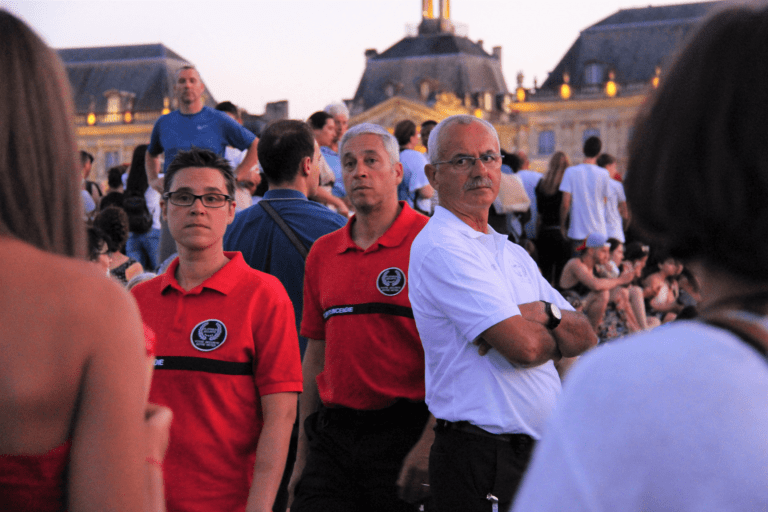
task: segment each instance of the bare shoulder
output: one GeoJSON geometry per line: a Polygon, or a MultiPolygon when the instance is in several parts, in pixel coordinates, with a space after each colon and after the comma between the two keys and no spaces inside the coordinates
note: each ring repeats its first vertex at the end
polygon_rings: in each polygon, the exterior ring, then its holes
{"type": "Polygon", "coordinates": [[[90,262],[48,253],[21,242],[4,239],[0,244],[0,257],[4,263],[1,273],[3,282],[8,284],[1,299],[0,304],[7,301],[5,313],[15,312],[18,318],[23,318],[32,323],[36,318],[52,320],[62,333],[80,337],[85,330],[96,333],[105,329],[113,331],[121,326],[127,317],[135,320],[136,310],[132,300],[119,284],[102,274],[97,267],[90,262]]]}

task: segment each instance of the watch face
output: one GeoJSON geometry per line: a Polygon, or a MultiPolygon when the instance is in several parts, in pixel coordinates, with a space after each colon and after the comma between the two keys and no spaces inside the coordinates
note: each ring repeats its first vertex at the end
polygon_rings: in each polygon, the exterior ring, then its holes
{"type": "Polygon", "coordinates": [[[551,310],[552,314],[556,319],[560,320],[562,319],[562,315],[560,310],[558,306],[551,304],[551,310]]]}

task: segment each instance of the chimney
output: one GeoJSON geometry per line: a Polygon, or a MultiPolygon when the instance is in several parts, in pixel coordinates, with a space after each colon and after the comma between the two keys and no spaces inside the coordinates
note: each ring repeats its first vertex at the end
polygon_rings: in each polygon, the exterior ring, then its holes
{"type": "Polygon", "coordinates": [[[492,54],[495,59],[499,61],[501,61],[501,56],[502,50],[501,46],[494,46],[492,50],[492,54]]]}

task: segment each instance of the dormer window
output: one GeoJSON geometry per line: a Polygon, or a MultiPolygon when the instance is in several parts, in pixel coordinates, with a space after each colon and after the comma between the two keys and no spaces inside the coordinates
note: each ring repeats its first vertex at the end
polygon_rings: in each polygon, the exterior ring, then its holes
{"type": "Polygon", "coordinates": [[[602,63],[594,62],[586,65],[584,72],[584,81],[585,85],[599,85],[603,82],[604,70],[605,67],[602,63]]]}
{"type": "Polygon", "coordinates": [[[491,92],[485,92],[483,95],[483,102],[484,110],[488,111],[489,112],[493,110],[493,96],[491,92]]]}
{"type": "Polygon", "coordinates": [[[115,93],[107,97],[107,114],[116,114],[120,112],[121,108],[121,98],[119,93],[115,93]]]}

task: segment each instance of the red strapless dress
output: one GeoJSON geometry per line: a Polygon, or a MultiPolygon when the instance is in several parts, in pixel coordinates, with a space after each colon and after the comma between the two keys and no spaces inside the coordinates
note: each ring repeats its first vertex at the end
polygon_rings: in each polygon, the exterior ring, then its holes
{"type": "Polygon", "coordinates": [[[69,458],[70,442],[68,442],[42,455],[0,455],[0,510],[4,511],[27,512],[58,512],[66,510],[65,485],[66,478],[65,474],[69,458]]]}

